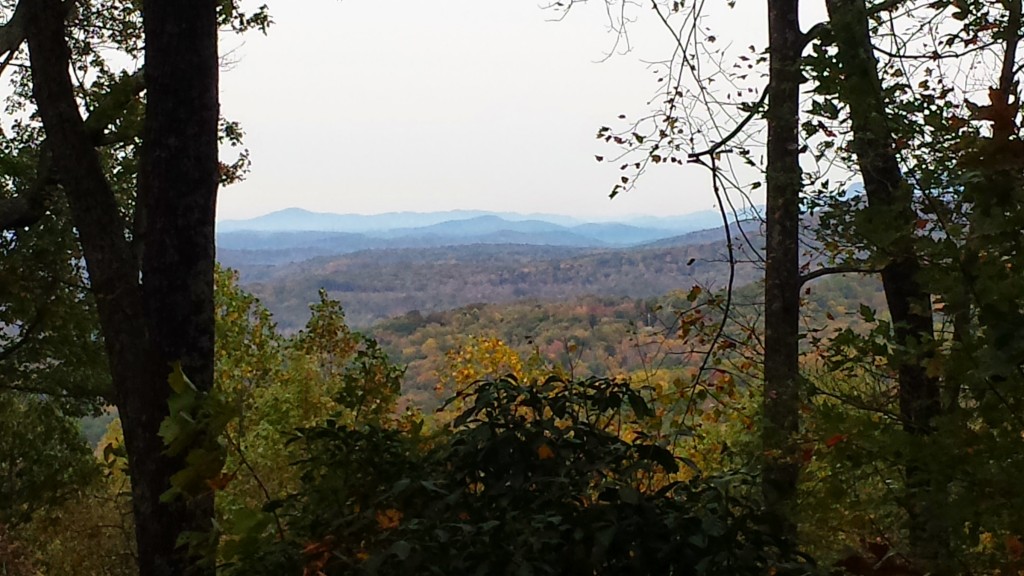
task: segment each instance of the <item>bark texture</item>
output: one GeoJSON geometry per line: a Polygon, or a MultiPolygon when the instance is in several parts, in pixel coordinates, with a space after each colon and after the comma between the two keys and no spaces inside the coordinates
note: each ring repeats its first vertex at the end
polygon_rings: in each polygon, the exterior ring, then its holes
{"type": "MultiPolygon", "coordinates": [[[[214,373],[214,320],[215,213],[219,176],[217,129],[219,119],[216,3],[212,0],[147,0],[143,2],[144,30],[146,39],[145,70],[147,101],[140,164],[138,199],[141,207],[141,266],[143,294],[148,331],[160,366],[166,368],[179,361],[185,374],[201,392],[212,388],[214,373]]],[[[204,532],[212,530],[213,497],[191,500],[185,509],[178,509],[182,528],[204,532]]],[[[153,533],[154,545],[166,535],[153,533]]]]}
{"type": "Polygon", "coordinates": [[[799,374],[799,291],[800,287],[798,242],[799,228],[799,199],[802,175],[799,163],[799,86],[801,82],[800,59],[803,43],[798,17],[798,0],[768,0],[770,71],[768,91],[767,211],[765,297],[765,362],[763,442],[765,457],[762,484],[764,498],[777,534],[796,537],[795,508],[799,465],[795,436],[799,428],[800,381],[799,374]]]}

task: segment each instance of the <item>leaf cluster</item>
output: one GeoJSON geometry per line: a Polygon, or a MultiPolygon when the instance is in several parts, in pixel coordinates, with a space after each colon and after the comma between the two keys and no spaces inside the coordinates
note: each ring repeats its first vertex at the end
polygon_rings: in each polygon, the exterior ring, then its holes
{"type": "Polygon", "coordinates": [[[460,394],[465,408],[454,420],[450,429],[435,437],[424,436],[421,427],[350,426],[335,420],[299,431],[292,442],[300,446],[304,456],[298,463],[303,485],[287,497],[270,503],[235,541],[228,573],[264,574],[302,571],[329,574],[754,574],[806,570],[788,546],[764,530],[758,505],[742,495],[747,476],[674,480],[682,460],[642,432],[628,442],[617,432],[651,413],[646,396],[625,381],[596,378],[575,381],[553,376],[541,381],[525,381],[509,376],[480,382],[460,394]],[[287,534],[282,538],[270,531],[270,511],[284,520],[287,534]]]}

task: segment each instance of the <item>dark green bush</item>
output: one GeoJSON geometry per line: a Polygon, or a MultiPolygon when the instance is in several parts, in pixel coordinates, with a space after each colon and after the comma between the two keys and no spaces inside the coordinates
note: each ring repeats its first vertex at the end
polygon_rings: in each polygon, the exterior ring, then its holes
{"type": "Polygon", "coordinates": [[[673,480],[681,460],[640,431],[641,420],[650,416],[644,396],[624,382],[595,378],[571,382],[554,376],[540,383],[525,383],[509,377],[478,383],[456,399],[464,407],[447,432],[429,439],[419,429],[353,428],[334,422],[301,431],[294,440],[304,449],[301,491],[268,507],[281,521],[280,531],[266,517],[233,542],[229,572],[239,574],[362,574],[515,575],[670,574],[734,576],[806,572],[806,565],[783,543],[764,531],[759,507],[736,494],[747,494],[750,477],[706,478],[698,475],[685,482],[673,480]],[[628,429],[634,441],[622,439],[628,429]]]}

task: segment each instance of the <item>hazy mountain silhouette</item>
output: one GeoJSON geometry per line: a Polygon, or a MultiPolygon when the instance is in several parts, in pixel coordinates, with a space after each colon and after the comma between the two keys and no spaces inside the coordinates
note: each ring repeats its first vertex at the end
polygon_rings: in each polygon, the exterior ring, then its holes
{"type": "Polygon", "coordinates": [[[363,250],[441,247],[478,244],[510,244],[598,248],[635,246],[672,238],[704,228],[721,226],[720,214],[712,210],[681,216],[652,217],[644,216],[621,222],[599,222],[581,223],[568,216],[537,214],[526,215],[469,211],[453,211],[429,213],[401,212],[375,215],[335,214],[317,213],[291,208],[249,220],[223,221],[218,226],[218,253],[223,263],[230,265],[276,265],[324,256],[347,254],[363,250]]]}

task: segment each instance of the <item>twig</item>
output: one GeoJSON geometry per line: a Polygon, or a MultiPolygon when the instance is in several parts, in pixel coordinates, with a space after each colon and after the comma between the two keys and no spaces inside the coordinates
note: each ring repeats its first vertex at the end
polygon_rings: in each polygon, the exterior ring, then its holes
{"type": "Polygon", "coordinates": [[[716,345],[721,338],[728,322],[731,310],[736,267],[734,249],[728,217],[722,198],[719,184],[717,162],[712,154],[710,166],[698,158],[693,161],[709,168],[712,174],[713,191],[717,199],[723,223],[730,265],[724,305],[723,306],[722,318],[710,343],[707,351],[704,355],[700,366],[694,378],[694,382],[683,415],[688,414],[692,406],[696,388],[699,384],[701,377],[706,370],[715,350],[716,345]]]}
{"type": "MultiPolygon", "coordinates": [[[[269,503],[273,500],[268,488],[262,480],[257,472],[247,459],[241,446],[239,441],[234,441],[229,433],[225,430],[224,435],[226,439],[235,449],[242,464],[250,473],[269,503]]],[[[271,513],[274,518],[279,538],[285,540],[285,530],[276,510],[271,510],[271,513]]]]}

